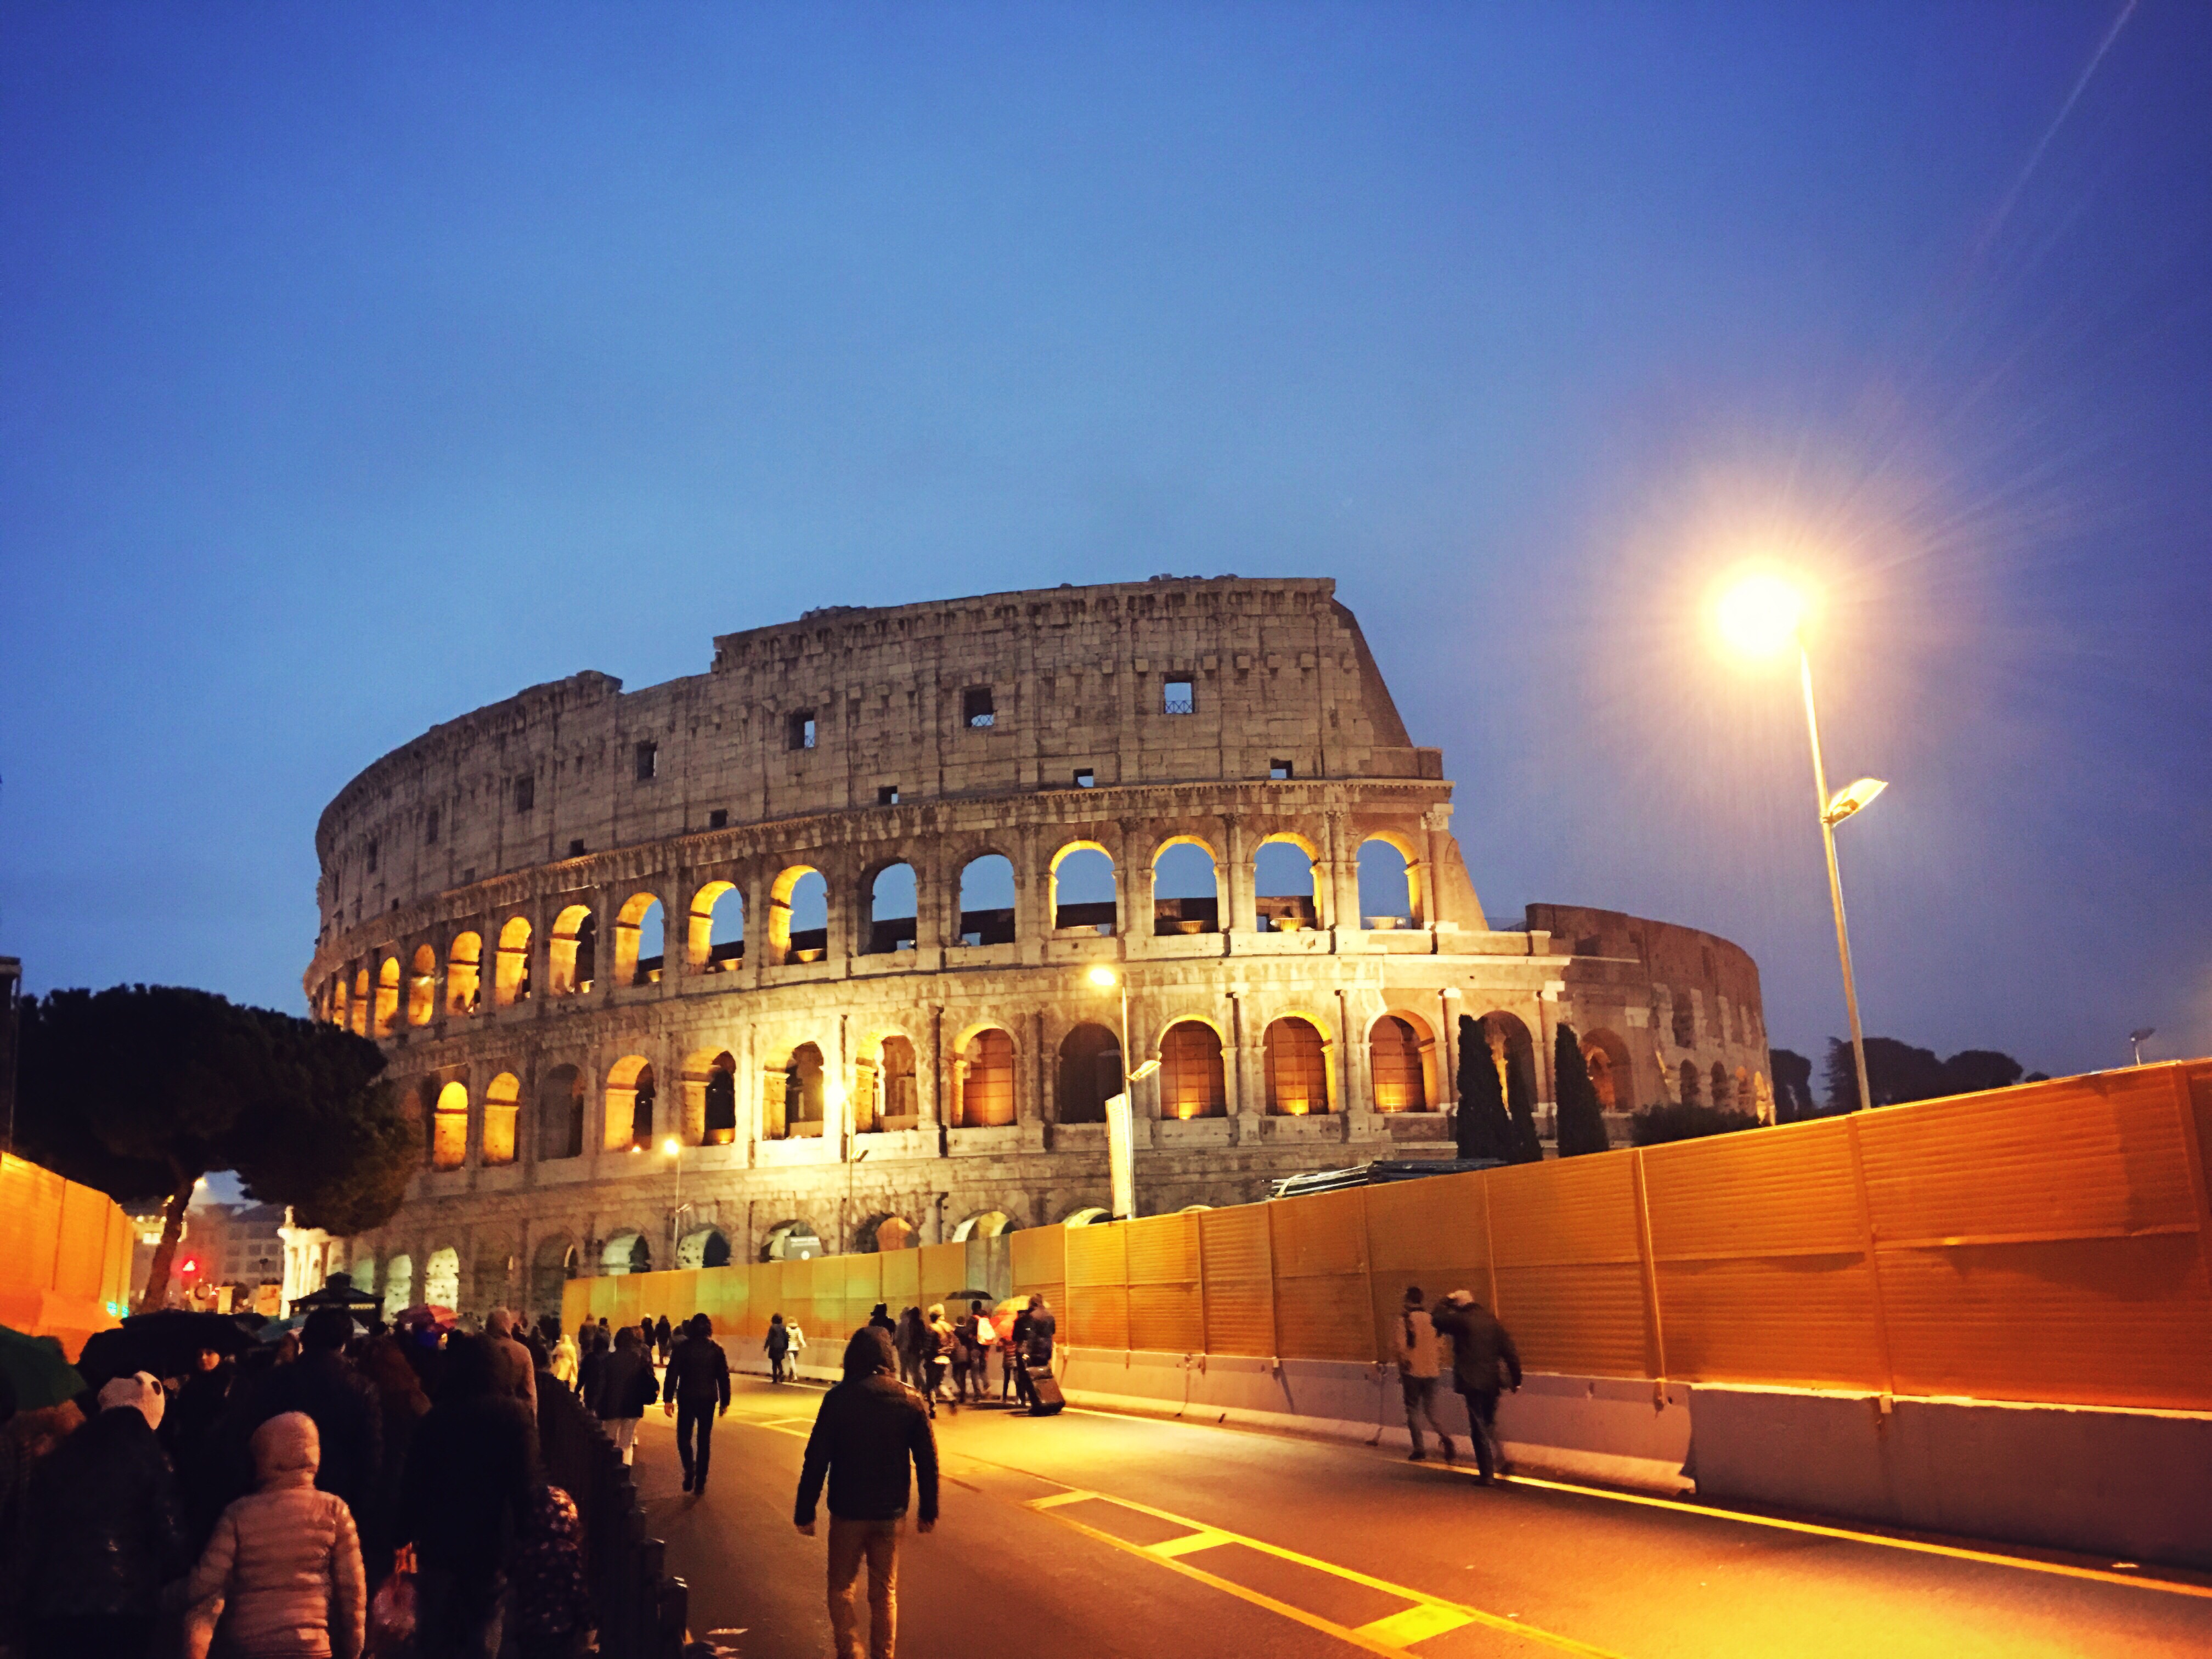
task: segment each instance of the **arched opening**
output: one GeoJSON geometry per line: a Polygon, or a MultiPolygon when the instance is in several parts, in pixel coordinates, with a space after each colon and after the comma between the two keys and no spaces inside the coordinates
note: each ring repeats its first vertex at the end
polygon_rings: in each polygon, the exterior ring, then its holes
{"type": "Polygon", "coordinates": [[[603,1148],[609,1150],[628,1149],[642,1153],[653,1143],[656,1088],[653,1066],[642,1056],[629,1055],[619,1060],[610,1069],[605,1090],[603,1148]]]}
{"type": "Polygon", "coordinates": [[[1420,1112],[1432,1109],[1437,1102],[1435,1043],[1425,1022],[1410,1013],[1389,1013],[1377,1019],[1370,1035],[1370,1072],[1375,1111],[1382,1112],[1420,1112]]]}
{"type": "Polygon", "coordinates": [[[1716,1060],[1711,1069],[1712,1103],[1716,1108],[1723,1110],[1735,1109],[1739,1106],[1729,1073],[1722,1062],[1716,1060]]]}
{"type": "Polygon", "coordinates": [[[487,1166],[511,1164],[516,1158],[516,1132],[519,1107],[520,1081],[513,1073],[501,1073],[488,1085],[484,1101],[481,1161],[487,1166]]]}
{"type": "Polygon", "coordinates": [[[869,884],[864,953],[890,954],[916,948],[918,888],[915,872],[910,863],[893,863],[876,873],[869,884]]]}
{"type": "Polygon", "coordinates": [[[665,913],[658,896],[642,891],[628,898],[617,914],[615,930],[615,985],[641,986],[659,981],[665,958],[665,913]]]}
{"type": "Polygon", "coordinates": [[[427,944],[417,947],[413,956],[408,985],[407,1020],[410,1026],[419,1027],[428,1024],[436,1012],[437,956],[433,947],[427,944]]]}
{"type": "Polygon", "coordinates": [[[1362,842],[1358,851],[1358,886],[1364,927],[1372,930],[1403,929],[1420,926],[1421,898],[1417,866],[1408,848],[1389,837],[1374,836],[1362,842]]]}
{"type": "Polygon", "coordinates": [[[954,1127],[1004,1127],[1016,1121],[1015,1076],[1015,1048],[1010,1034],[994,1027],[976,1032],[961,1051],[958,1059],[958,1102],[954,1127]]]}
{"type": "Polygon", "coordinates": [[[686,1234],[678,1241],[676,1265],[678,1269],[720,1267],[729,1266],[732,1252],[728,1239],[719,1228],[707,1227],[686,1234]]]}
{"type": "Polygon", "coordinates": [[[382,1315],[387,1322],[393,1320],[407,1308],[413,1305],[413,1266],[410,1255],[400,1254],[392,1257],[386,1264],[382,1315]]]}
{"type": "Polygon", "coordinates": [[[469,1099],[466,1086],[457,1080],[446,1083],[437,1093],[432,1118],[431,1158],[433,1167],[441,1170],[458,1169],[465,1162],[469,1122],[469,1099]]]}
{"type": "Polygon", "coordinates": [[[1255,924],[1259,932],[1308,932],[1321,927],[1322,895],[1314,847],[1300,836],[1280,833],[1263,840],[1255,854],[1255,924]]]}
{"type": "Polygon", "coordinates": [[[1160,1116],[1181,1120],[1224,1116],[1226,1113],[1225,1079],[1221,1040],[1211,1026],[1198,1021],[1182,1021],[1170,1027],[1161,1041],[1160,1116]]]}
{"type": "Polygon", "coordinates": [[[374,1292],[377,1286],[377,1260],[372,1253],[356,1255],[352,1262],[349,1275],[355,1289],[365,1292],[374,1292]]]}
{"type": "Polygon", "coordinates": [[[496,1006],[506,1007],[529,1000],[532,992],[530,961],[531,949],[531,925],[526,918],[517,916],[506,922],[500,932],[495,966],[495,994],[496,1006]]]}
{"type": "Polygon", "coordinates": [[[769,965],[814,963],[825,959],[828,942],[828,892],[825,877],[811,866],[793,866],[779,873],[770,890],[769,965]]]}
{"type": "Polygon", "coordinates": [[[987,945],[1014,943],[1016,936],[1016,887],[1012,861],[1002,854],[988,854],[970,860],[960,872],[958,939],[963,945],[987,945]]]}
{"type": "Polygon", "coordinates": [[[364,966],[355,973],[352,1014],[352,1029],[356,1035],[368,1035],[371,1006],[371,983],[368,969],[364,966]]]}
{"type": "Polygon", "coordinates": [[[1330,1109],[1330,1091],[1326,1040],[1318,1028],[1305,1018],[1291,1016],[1273,1020],[1264,1033],[1267,1104],[1271,1115],[1300,1116],[1327,1114],[1330,1109]]]}
{"type": "Polygon", "coordinates": [[[422,1303],[434,1308],[457,1311],[460,1302],[459,1260],[457,1248],[447,1247],[433,1252],[425,1264],[422,1292],[422,1303]]]}
{"type": "Polygon", "coordinates": [[[893,1034],[884,1036],[875,1060],[872,1090],[875,1128],[881,1133],[902,1132],[919,1127],[920,1117],[915,1052],[913,1042],[902,1035],[893,1034]]]}
{"type": "Polygon", "coordinates": [[[618,1232],[605,1241],[601,1257],[602,1275],[615,1276],[650,1272],[652,1268],[650,1243],[641,1232],[633,1230],[618,1232]]]}
{"type": "Polygon", "coordinates": [[[529,1311],[533,1317],[558,1316],[562,1311],[562,1288],[578,1273],[579,1254],[574,1243],[563,1235],[542,1240],[535,1248],[531,1269],[529,1291],[529,1311]]]}
{"type": "Polygon", "coordinates": [[[561,997],[591,991],[596,980],[597,922],[592,912],[583,905],[570,905],[557,915],[550,942],[549,990],[551,996],[561,997]]]}
{"type": "Polygon", "coordinates": [[[1762,1123],[1771,1124],[1776,1121],[1775,1102],[1771,1084],[1764,1073],[1753,1073],[1752,1079],[1755,1109],[1759,1121],[1762,1123]]]}
{"type": "Polygon", "coordinates": [[[952,1234],[952,1242],[963,1243],[972,1238],[988,1238],[998,1237],[1015,1230],[1015,1224],[1004,1211],[992,1210],[968,1217],[957,1224],[952,1234]]]}
{"type": "Polygon", "coordinates": [[[1612,1030],[1600,1028],[1586,1033],[1580,1042],[1584,1060],[1600,1109],[1607,1112],[1627,1113],[1635,1109],[1632,1054],[1624,1040],[1612,1030]]]}
{"type": "Polygon", "coordinates": [[[699,1144],[709,1146],[732,1145],[736,1138],[736,1062],[733,1055],[726,1050],[716,1054],[709,1063],[703,1084],[699,1144]]]}
{"type": "Polygon", "coordinates": [[[477,933],[470,930],[455,935],[447,954],[446,1012],[451,1017],[464,1017],[476,1013],[479,1006],[482,940],[477,933]]]}
{"type": "Polygon", "coordinates": [[[509,1304],[508,1250],[507,1245],[479,1237],[476,1245],[465,1304],[467,1312],[482,1318],[495,1308],[509,1304]]]}
{"type": "Polygon", "coordinates": [[[810,1221],[791,1220],[779,1224],[769,1230],[760,1258],[764,1261],[814,1259],[823,1254],[822,1242],[810,1221]]]}
{"type": "Polygon", "coordinates": [[[1054,930],[1079,936],[1110,936],[1115,932],[1117,915],[1115,867],[1109,854],[1096,842],[1079,842],[1065,845],[1054,854],[1049,868],[1051,907],[1054,930]]]}
{"type": "Polygon", "coordinates": [[[566,1063],[552,1068],[541,1080],[539,1094],[538,1157],[541,1162],[579,1158],[584,1151],[585,1087],[579,1068],[566,1063]]]}
{"type": "Polygon", "coordinates": [[[694,892],[689,914],[687,949],[689,967],[699,972],[732,971],[742,963],[744,954],[744,896],[729,880],[706,882],[694,892]]]}
{"type": "Polygon", "coordinates": [[[1112,1219],[1110,1212],[1103,1207],[1092,1206],[1078,1208],[1066,1216],[1059,1224],[1071,1228],[1108,1223],[1112,1219]]]}
{"type": "Polygon", "coordinates": [[[1693,1105],[1702,1103],[1702,1091],[1698,1070],[1695,1062],[1686,1059],[1680,1062],[1679,1072],[1679,1082],[1681,1105],[1693,1105]]]}
{"type": "Polygon", "coordinates": [[[1055,1106],[1057,1121],[1062,1123],[1103,1123],[1106,1120],[1106,1102],[1125,1088],[1125,1076],[1118,1037],[1105,1026],[1088,1023],[1077,1025],[1064,1037],[1060,1048],[1055,1106]]]}
{"type": "Polygon", "coordinates": [[[817,1139],[825,1133],[826,1099],[824,1069],[821,1050],[809,1042],[797,1046],[782,1062],[770,1065],[764,1076],[763,1139],[817,1139]]]}
{"type": "Polygon", "coordinates": [[[400,989],[401,965],[398,957],[387,956],[382,959],[379,970],[374,1007],[374,1031],[379,1036],[394,1034],[398,1028],[400,1008],[400,989]]]}
{"type": "Polygon", "coordinates": [[[1154,934],[1163,936],[1211,933],[1219,931],[1219,902],[1217,869],[1212,849],[1193,838],[1179,836],[1164,844],[1154,858],[1154,934]]]}
{"type": "Polygon", "coordinates": [[[424,1161],[428,1164],[435,1151],[436,1107],[441,1086],[435,1079],[422,1079],[416,1084],[410,1105],[412,1126],[420,1133],[424,1161]]]}
{"type": "Polygon", "coordinates": [[[348,1027],[350,1019],[351,1002],[349,988],[344,975],[342,973],[335,977],[330,1004],[331,1022],[342,1028],[348,1027]]]}
{"type": "Polygon", "coordinates": [[[1485,1016],[1480,1024],[1499,1078],[1502,1095],[1510,1108],[1514,1097],[1514,1079],[1517,1076],[1532,1109],[1536,1097],[1535,1045],[1526,1024],[1516,1015],[1504,1011],[1493,1011],[1485,1016]]]}
{"type": "Polygon", "coordinates": [[[854,1240],[854,1251],[860,1254],[889,1252],[912,1248],[918,1235],[911,1223],[895,1214],[882,1214],[869,1218],[857,1231],[854,1240]]]}

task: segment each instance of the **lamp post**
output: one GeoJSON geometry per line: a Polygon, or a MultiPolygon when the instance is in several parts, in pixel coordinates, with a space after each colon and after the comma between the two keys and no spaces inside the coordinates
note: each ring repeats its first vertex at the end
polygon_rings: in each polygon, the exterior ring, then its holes
{"type": "Polygon", "coordinates": [[[682,1158],[683,1143],[678,1136],[671,1135],[663,1139],[661,1150],[673,1160],[675,1182],[675,1203],[671,1213],[671,1243],[668,1260],[672,1268],[679,1266],[681,1216],[684,1207],[681,1196],[682,1158]]]}
{"type": "Polygon", "coordinates": [[[1833,828],[1869,805],[1887,787],[1882,781],[1863,777],[1831,797],[1827,789],[1808,649],[1801,635],[1808,601],[1802,591],[1777,574],[1761,572],[1744,575],[1720,596],[1715,617],[1722,633],[1740,653],[1753,658],[1771,657],[1794,645],[1796,648],[1830,891],[1854,1056],[1859,1100],[1863,1107],[1873,1108],[1833,828]]]}
{"type": "Polygon", "coordinates": [[[1128,1067],[1128,1027],[1127,982],[1112,968],[1101,964],[1091,969],[1087,976],[1094,988],[1120,989],[1120,1067],[1124,1074],[1121,1091],[1107,1103],[1109,1176],[1116,1218],[1127,1218],[1134,1214],[1133,1085],[1159,1070],[1158,1060],[1147,1060],[1133,1072],[1128,1067]]]}

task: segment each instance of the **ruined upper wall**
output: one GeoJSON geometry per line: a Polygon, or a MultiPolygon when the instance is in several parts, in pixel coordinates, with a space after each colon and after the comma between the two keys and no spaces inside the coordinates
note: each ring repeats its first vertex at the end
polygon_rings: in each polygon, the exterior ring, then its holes
{"type": "Polygon", "coordinates": [[[626,693],[612,677],[590,672],[540,686],[441,726],[369,766],[337,795],[318,826],[323,917],[352,921],[468,881],[589,851],[729,826],[876,805],[889,788],[902,801],[1069,787],[1084,769],[1098,786],[1263,779],[1281,762],[1300,778],[1441,777],[1437,751],[1414,750],[1355,620],[1327,580],[1224,577],[1046,589],[922,605],[813,612],[794,623],[716,637],[711,672],[626,693]],[[963,719],[964,696],[989,693],[989,724],[963,719]],[[1168,712],[1167,686],[1188,681],[1191,712],[1168,712]],[[794,721],[812,715],[813,747],[799,747],[794,721]]]}

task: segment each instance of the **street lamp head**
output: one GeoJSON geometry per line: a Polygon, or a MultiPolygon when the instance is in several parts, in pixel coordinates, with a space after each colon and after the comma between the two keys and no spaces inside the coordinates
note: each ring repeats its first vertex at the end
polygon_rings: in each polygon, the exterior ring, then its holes
{"type": "Polygon", "coordinates": [[[663,1152],[674,1157],[681,1152],[681,1142],[675,1137],[672,1136],[664,1139],[662,1146],[663,1152]]]}
{"type": "Polygon", "coordinates": [[[1149,1059],[1143,1062],[1128,1074],[1127,1081],[1133,1083],[1142,1080],[1160,1069],[1160,1061],[1156,1059],[1149,1059]]]}
{"type": "Polygon", "coordinates": [[[1887,781],[1863,777],[1835,794],[1829,801],[1822,814],[1824,822],[1832,827],[1859,811],[1880,795],[1887,787],[1887,781]]]}
{"type": "Polygon", "coordinates": [[[1735,578],[1722,591],[1714,606],[1714,622],[1723,639],[1735,652],[1750,658],[1769,658],[1795,644],[1810,604],[1804,590],[1772,571],[1753,570],[1735,578]]]}
{"type": "Polygon", "coordinates": [[[1103,988],[1111,988],[1118,983],[1117,976],[1113,969],[1102,964],[1091,969],[1087,975],[1089,981],[1094,986],[1103,988]]]}

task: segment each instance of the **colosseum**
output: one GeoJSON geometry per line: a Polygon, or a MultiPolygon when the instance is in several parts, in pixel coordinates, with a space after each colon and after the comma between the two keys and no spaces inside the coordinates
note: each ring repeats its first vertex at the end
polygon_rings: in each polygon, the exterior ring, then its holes
{"type": "Polygon", "coordinates": [[[1688,1097],[1771,1111],[1757,968],[1743,951],[1708,933],[1603,910],[1541,904],[1493,926],[1462,860],[1440,750],[1413,744],[1357,622],[1326,580],[1223,577],[1051,589],[890,608],[839,607],[716,640],[708,672],[635,692],[592,671],[536,687],[439,727],[369,765],[326,809],[318,829],[321,933],[304,983],[317,1014],[379,1040],[424,1123],[425,1165],[386,1227],[329,1249],[388,1303],[555,1309],[568,1277],[957,1240],[1101,1217],[1109,1200],[1104,1108],[1133,1052],[1139,1212],[1250,1200],[1283,1175],[1384,1158],[1449,1157],[1457,1050],[1465,1033],[1528,1080],[1547,1125],[1555,1030],[1572,1024],[1609,1110],[1688,1097]]]}

